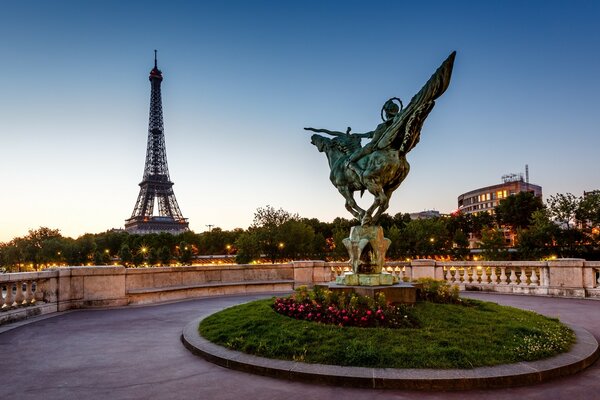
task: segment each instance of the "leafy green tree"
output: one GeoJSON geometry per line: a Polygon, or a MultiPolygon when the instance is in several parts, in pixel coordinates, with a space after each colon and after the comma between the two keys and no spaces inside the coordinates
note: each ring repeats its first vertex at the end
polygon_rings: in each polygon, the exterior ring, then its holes
{"type": "Polygon", "coordinates": [[[582,198],[575,213],[577,220],[581,221],[588,228],[592,228],[600,226],[600,191],[594,191],[596,192],[589,193],[582,198]]]}
{"type": "Polygon", "coordinates": [[[86,234],[81,236],[75,240],[75,247],[76,257],[77,264],[82,265],[87,263],[92,260],[97,248],[94,238],[93,234],[86,234]]]}
{"type": "Polygon", "coordinates": [[[453,244],[452,253],[454,257],[459,260],[465,260],[470,253],[469,246],[469,241],[467,236],[460,228],[454,232],[453,239],[452,238],[453,244]]]}
{"type": "Polygon", "coordinates": [[[328,257],[329,250],[325,236],[320,232],[318,233],[314,233],[313,241],[310,252],[313,258],[318,259],[324,260],[328,257]]]}
{"type": "Polygon", "coordinates": [[[168,246],[164,246],[162,247],[161,247],[158,255],[161,265],[165,266],[166,265],[170,265],[172,257],[171,251],[170,251],[168,246]]]}
{"type": "Polygon", "coordinates": [[[191,265],[193,256],[192,247],[191,245],[184,241],[183,241],[179,243],[178,252],[178,261],[183,265],[191,265]]]}
{"type": "Polygon", "coordinates": [[[573,194],[569,193],[563,194],[559,193],[550,197],[547,202],[551,217],[556,221],[565,225],[568,230],[572,228],[576,219],[576,214],[580,204],[581,199],[574,196],[573,194]]]}
{"type": "Polygon", "coordinates": [[[413,220],[407,224],[403,234],[404,243],[409,247],[406,250],[407,254],[414,257],[432,256],[445,254],[451,246],[451,241],[446,226],[445,221],[441,218],[432,218],[428,219],[421,219],[413,220]]]}
{"type": "Polygon", "coordinates": [[[393,259],[398,259],[402,258],[406,255],[401,246],[402,240],[402,232],[398,226],[394,224],[390,228],[385,235],[391,242],[390,246],[386,254],[388,258],[393,259]]]}
{"type": "Polygon", "coordinates": [[[476,214],[471,214],[471,227],[470,232],[476,237],[482,237],[482,230],[488,229],[495,226],[495,219],[492,215],[487,212],[480,212],[476,214]]]}
{"type": "Polygon", "coordinates": [[[548,210],[544,208],[536,211],[532,215],[532,222],[528,229],[519,229],[517,232],[517,247],[521,258],[527,260],[534,260],[548,257],[554,250],[554,243],[555,239],[559,234],[559,227],[550,220],[550,215],[548,210]]]}
{"type": "Polygon", "coordinates": [[[109,249],[105,249],[101,254],[101,261],[103,265],[109,265],[111,262],[110,250],[109,249]]]}
{"type": "Polygon", "coordinates": [[[339,228],[335,228],[333,232],[333,244],[334,242],[333,257],[336,259],[348,259],[348,252],[343,242],[344,239],[349,237],[350,231],[346,231],[339,228]]]}
{"type": "Polygon", "coordinates": [[[251,262],[260,258],[260,244],[257,236],[249,232],[245,232],[239,235],[235,243],[235,247],[238,249],[236,255],[236,263],[241,264],[247,264],[251,262]]]}
{"type": "Polygon", "coordinates": [[[532,214],[536,211],[542,209],[544,206],[541,198],[536,196],[530,192],[520,192],[501,200],[497,207],[495,208],[496,218],[499,224],[511,227],[515,231],[520,228],[521,229],[526,228],[530,225],[532,214]]]}
{"type": "Polygon", "coordinates": [[[314,251],[313,245],[315,237],[314,229],[298,219],[292,219],[287,221],[280,226],[278,237],[279,239],[278,246],[279,257],[285,259],[311,258],[314,251]]]}
{"type": "Polygon", "coordinates": [[[286,222],[300,218],[282,209],[275,210],[272,206],[267,205],[266,207],[257,209],[255,213],[253,223],[248,232],[254,234],[257,238],[260,245],[261,252],[265,254],[272,263],[283,256],[282,249],[282,243],[285,247],[285,236],[282,232],[282,227],[286,222]]]}
{"type": "Polygon", "coordinates": [[[123,265],[125,266],[129,265],[132,261],[133,259],[133,255],[130,248],[128,244],[123,244],[119,251],[119,258],[120,258],[123,265]]]}
{"type": "Polygon", "coordinates": [[[144,262],[145,260],[145,256],[143,252],[139,251],[138,251],[133,254],[132,260],[132,264],[136,267],[137,267],[141,266],[144,262]]]}
{"type": "Polygon", "coordinates": [[[159,259],[159,255],[155,248],[153,248],[153,247],[149,249],[147,253],[147,261],[149,266],[156,266],[158,263],[159,259]]]}
{"type": "Polygon", "coordinates": [[[503,230],[497,228],[482,228],[481,235],[480,247],[483,251],[482,255],[485,260],[504,260],[508,258],[508,253],[506,247],[506,243],[503,230]]]}

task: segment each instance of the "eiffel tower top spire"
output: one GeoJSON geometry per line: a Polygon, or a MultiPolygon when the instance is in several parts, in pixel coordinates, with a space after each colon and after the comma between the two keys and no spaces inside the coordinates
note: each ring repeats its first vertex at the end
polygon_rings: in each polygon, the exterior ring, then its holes
{"type": "Polygon", "coordinates": [[[149,79],[151,83],[151,92],[149,118],[146,158],[143,177],[138,198],[131,216],[126,222],[125,227],[128,232],[135,233],[149,233],[164,232],[179,233],[188,230],[188,222],[182,215],[173,191],[173,183],[170,179],[167,162],[163,118],[161,91],[162,73],[157,66],[157,53],[155,49],[154,67],[150,72],[149,79]],[[159,216],[153,216],[155,202],[158,202],[159,216]]]}

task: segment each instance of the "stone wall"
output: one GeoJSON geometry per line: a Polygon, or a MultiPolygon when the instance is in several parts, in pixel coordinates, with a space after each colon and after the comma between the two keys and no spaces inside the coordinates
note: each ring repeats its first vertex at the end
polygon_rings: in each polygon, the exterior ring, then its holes
{"type": "MultiPolygon", "coordinates": [[[[282,264],[240,265],[217,265],[147,268],[127,268],[120,266],[67,267],[48,270],[41,272],[0,274],[0,324],[32,316],[71,309],[125,306],[131,304],[146,304],[209,296],[251,293],[288,292],[299,286],[329,282],[349,268],[348,264],[340,262],[330,263],[322,261],[300,261],[282,264]]],[[[561,259],[545,262],[437,262],[433,260],[413,260],[409,262],[388,262],[384,268],[402,280],[408,281],[424,278],[442,279],[457,285],[463,290],[473,290],[520,294],[589,298],[600,298],[600,262],[590,262],[580,259],[561,259]]]]}

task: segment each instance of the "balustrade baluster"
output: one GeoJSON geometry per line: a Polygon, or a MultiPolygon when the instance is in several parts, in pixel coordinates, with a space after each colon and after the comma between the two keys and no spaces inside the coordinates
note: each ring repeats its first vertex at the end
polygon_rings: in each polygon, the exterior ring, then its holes
{"type": "Polygon", "coordinates": [[[532,267],[532,269],[530,279],[530,285],[534,286],[538,286],[538,277],[536,271],[536,267],[532,267]]]}
{"type": "Polygon", "coordinates": [[[19,281],[17,282],[16,283],[16,289],[15,302],[17,306],[22,306],[25,298],[23,291],[23,282],[19,281]]]}
{"type": "Polygon", "coordinates": [[[521,271],[519,278],[520,282],[519,285],[522,286],[526,286],[528,285],[527,280],[526,267],[524,267],[520,269],[521,271]]]}
{"type": "Polygon", "coordinates": [[[473,284],[477,284],[478,282],[478,272],[477,274],[478,269],[475,267],[471,267],[471,281],[473,284]]]}
{"type": "Polygon", "coordinates": [[[462,283],[463,279],[462,274],[461,276],[461,271],[465,272],[464,271],[464,267],[457,267],[455,271],[455,280],[458,284],[462,283]]]}
{"type": "Polygon", "coordinates": [[[482,269],[481,280],[481,284],[488,284],[488,278],[487,271],[487,267],[483,266],[482,269]]]}
{"type": "MultiPolygon", "coordinates": [[[[5,289],[5,285],[4,284],[0,284],[0,309],[4,308],[5,302],[5,297],[3,293],[5,289]]],[[[8,288],[8,285],[6,285],[6,288],[8,288]]]]}
{"type": "Polygon", "coordinates": [[[501,269],[500,282],[502,284],[507,284],[506,267],[502,266],[499,268],[501,269]]]}
{"type": "Polygon", "coordinates": [[[36,283],[34,294],[34,300],[36,303],[43,302],[44,300],[44,296],[43,285],[44,287],[46,281],[44,280],[37,280],[36,283]]]}
{"type": "Polygon", "coordinates": [[[490,267],[491,271],[491,277],[490,275],[491,284],[495,285],[497,282],[496,268],[497,267],[494,266],[490,267]]]}
{"type": "Polygon", "coordinates": [[[33,281],[27,281],[26,283],[25,300],[25,304],[32,304],[35,302],[32,289],[33,281]]]}
{"type": "Polygon", "coordinates": [[[14,283],[10,282],[6,284],[6,290],[7,290],[6,294],[5,303],[6,307],[12,307],[14,303],[13,288],[13,284],[14,283]]]}
{"type": "Polygon", "coordinates": [[[516,285],[517,283],[517,278],[515,270],[514,266],[513,268],[512,266],[509,278],[509,285],[516,285]]]}

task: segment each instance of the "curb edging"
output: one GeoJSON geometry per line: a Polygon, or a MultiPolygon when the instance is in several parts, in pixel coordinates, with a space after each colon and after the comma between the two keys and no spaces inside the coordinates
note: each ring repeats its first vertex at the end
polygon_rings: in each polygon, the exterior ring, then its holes
{"type": "Polygon", "coordinates": [[[199,323],[209,315],[194,319],[184,327],[181,337],[183,345],[192,353],[218,365],[235,370],[288,380],[339,386],[380,389],[394,389],[432,391],[440,391],[503,388],[530,385],[578,373],[594,363],[600,355],[600,348],[594,336],[583,328],[567,324],[575,333],[577,340],[569,352],[542,360],[468,369],[397,369],[354,367],[317,364],[271,359],[251,355],[231,350],[208,341],[198,333],[199,323]]]}

